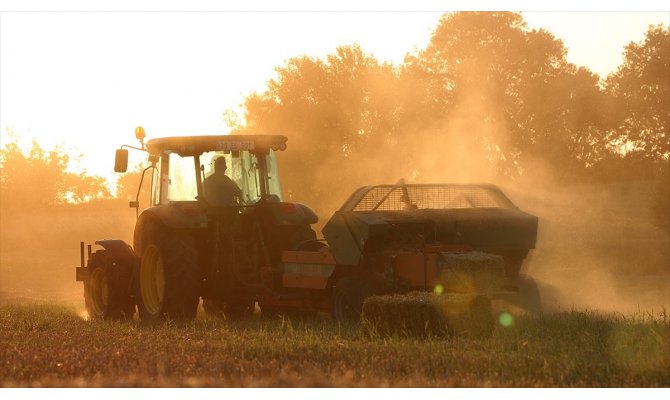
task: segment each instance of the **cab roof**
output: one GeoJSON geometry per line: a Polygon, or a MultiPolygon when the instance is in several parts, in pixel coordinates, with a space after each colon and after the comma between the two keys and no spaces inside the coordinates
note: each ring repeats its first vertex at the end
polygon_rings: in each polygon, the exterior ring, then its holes
{"type": "Polygon", "coordinates": [[[195,136],[184,136],[166,137],[151,139],[147,141],[147,148],[150,154],[158,154],[166,152],[171,152],[179,154],[181,156],[189,156],[201,154],[210,151],[234,151],[245,150],[255,152],[266,152],[269,150],[285,150],[288,137],[281,135],[267,135],[263,134],[253,135],[245,134],[247,135],[217,135],[195,136]]]}

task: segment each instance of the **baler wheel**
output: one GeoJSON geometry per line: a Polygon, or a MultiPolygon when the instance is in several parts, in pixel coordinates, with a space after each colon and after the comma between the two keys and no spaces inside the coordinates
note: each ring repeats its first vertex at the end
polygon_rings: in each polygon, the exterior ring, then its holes
{"type": "Polygon", "coordinates": [[[363,303],[366,299],[374,294],[374,286],[371,280],[366,278],[352,275],[348,275],[341,278],[335,285],[333,291],[333,303],[332,312],[334,319],[338,321],[359,322],[363,303]]]}
{"type": "Polygon", "coordinates": [[[542,313],[542,301],[539,289],[536,281],[530,276],[523,275],[519,277],[520,297],[519,305],[528,313],[532,315],[536,315],[542,313]]]}
{"type": "Polygon", "coordinates": [[[511,286],[517,286],[516,291],[505,292],[497,294],[492,298],[502,300],[502,306],[505,311],[513,313],[521,313],[533,315],[541,314],[543,310],[543,304],[540,291],[537,282],[531,277],[527,275],[519,275],[516,279],[516,284],[511,286]]]}

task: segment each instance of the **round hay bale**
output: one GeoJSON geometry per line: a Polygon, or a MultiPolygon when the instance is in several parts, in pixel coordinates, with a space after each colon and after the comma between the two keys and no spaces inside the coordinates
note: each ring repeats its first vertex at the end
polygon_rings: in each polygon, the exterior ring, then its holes
{"type": "Polygon", "coordinates": [[[412,292],[405,294],[395,294],[369,297],[364,303],[361,316],[365,328],[372,335],[390,336],[394,335],[414,337],[424,337],[429,336],[446,337],[454,335],[473,337],[487,337],[491,335],[494,325],[490,301],[488,297],[477,294],[449,293],[438,295],[426,292],[412,292]]]}

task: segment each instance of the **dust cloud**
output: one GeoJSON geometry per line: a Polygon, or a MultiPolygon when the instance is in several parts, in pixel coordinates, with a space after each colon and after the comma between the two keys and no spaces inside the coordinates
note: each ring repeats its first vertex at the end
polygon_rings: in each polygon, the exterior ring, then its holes
{"type": "Polygon", "coordinates": [[[526,261],[526,272],[535,278],[541,289],[545,309],[549,310],[579,308],[588,308],[611,312],[634,313],[659,313],[667,310],[670,305],[670,233],[652,225],[651,200],[655,182],[651,181],[625,182],[608,184],[578,185],[566,186],[546,181],[542,183],[533,182],[510,185],[507,192],[522,209],[540,217],[537,247],[526,261]]]}
{"type": "Polygon", "coordinates": [[[340,158],[325,156],[315,174],[315,186],[327,186],[330,194],[315,204],[309,204],[321,216],[317,232],[355,189],[363,185],[392,184],[403,178],[408,183],[470,183],[485,182],[496,184],[524,211],[539,217],[539,229],[536,247],[525,261],[523,272],[534,278],[540,289],[545,310],[593,309],[608,312],[634,313],[643,312],[662,312],[670,307],[670,233],[654,226],[651,210],[655,181],[625,181],[607,184],[560,183],[545,160],[527,160],[522,165],[504,157],[511,153],[503,151],[512,141],[508,132],[495,122],[496,104],[478,104],[476,100],[486,97],[474,91],[462,101],[464,111],[451,116],[446,124],[433,130],[412,132],[408,140],[383,146],[372,154],[343,165],[340,158]],[[498,172],[507,168],[517,168],[518,173],[505,176],[498,172]],[[474,117],[479,115],[495,116],[487,120],[474,117]]]}
{"type": "MultiPolygon", "coordinates": [[[[388,162],[385,168],[361,168],[353,184],[341,186],[330,203],[320,205],[320,228],[354,189],[363,184],[395,183],[401,176],[414,183],[449,182],[490,182],[499,185],[521,210],[539,216],[538,244],[525,261],[524,270],[538,282],[546,311],[586,308],[629,313],[667,309],[670,305],[670,234],[652,225],[650,197],[654,182],[648,181],[590,185],[562,185],[555,182],[538,166],[518,179],[496,179],[490,168],[468,156],[472,150],[461,153],[461,149],[470,145],[450,146],[457,135],[437,135],[443,142],[434,141],[420,153],[408,152],[408,156],[420,154],[420,173],[412,177],[401,162],[388,162]]],[[[83,284],[75,281],[75,268],[79,263],[79,242],[93,243],[97,239],[118,238],[131,243],[135,219],[134,212],[123,202],[109,201],[86,205],[63,205],[53,209],[3,215],[0,227],[0,301],[20,301],[41,300],[83,305],[83,284]]],[[[381,160],[371,159],[372,164],[381,166],[381,160]]],[[[322,174],[333,174],[324,167],[322,174]]]]}
{"type": "MultiPolygon", "coordinates": [[[[132,243],[133,228],[135,220],[135,212],[127,206],[125,201],[106,200],[85,204],[67,204],[38,209],[28,209],[9,213],[3,209],[0,226],[0,302],[27,302],[34,301],[57,302],[84,308],[83,283],[75,281],[75,269],[80,263],[80,240],[92,245],[97,239],[116,238],[132,243]]],[[[101,247],[93,245],[93,252],[101,247]]]]}
{"type": "MultiPolygon", "coordinates": [[[[626,313],[667,309],[670,305],[670,233],[654,226],[651,211],[653,181],[631,181],[608,184],[571,184],[559,183],[542,160],[525,163],[521,174],[501,176],[499,170],[516,166],[503,151],[512,141],[508,132],[498,123],[496,104],[479,102],[485,95],[478,95],[477,88],[460,100],[464,106],[448,117],[446,125],[430,130],[415,130],[400,142],[384,139],[374,152],[345,164],[340,156],[324,154],[311,182],[301,182],[310,190],[319,190],[326,193],[315,201],[303,201],[318,212],[320,220],[315,229],[318,233],[332,214],[359,186],[395,182],[402,178],[409,183],[487,182],[499,185],[520,209],[540,217],[537,245],[526,260],[523,271],[538,281],[546,311],[585,308],[626,313]],[[481,115],[492,116],[485,120],[481,115]]],[[[79,263],[79,242],[116,238],[132,243],[135,215],[125,202],[111,200],[79,205],[64,205],[42,210],[3,211],[0,226],[0,300],[54,300],[83,304],[83,284],[75,281],[75,268],[79,263]]],[[[281,169],[284,179],[299,172],[281,169]]],[[[281,157],[292,157],[291,146],[281,157]]],[[[289,195],[287,199],[300,202],[300,198],[289,195]]],[[[290,143],[298,141],[289,135],[290,143]]]]}

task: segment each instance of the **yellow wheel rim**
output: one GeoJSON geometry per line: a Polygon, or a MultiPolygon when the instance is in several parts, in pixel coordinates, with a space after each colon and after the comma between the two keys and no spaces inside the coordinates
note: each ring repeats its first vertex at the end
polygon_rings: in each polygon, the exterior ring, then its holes
{"type": "Polygon", "coordinates": [[[106,275],[102,269],[103,268],[95,268],[92,273],[90,280],[91,294],[91,300],[92,312],[97,316],[103,316],[109,304],[109,287],[106,275]]]}
{"type": "Polygon", "coordinates": [[[150,245],[145,250],[141,261],[139,278],[140,284],[140,290],[143,303],[147,311],[151,314],[155,314],[159,313],[162,307],[164,296],[165,281],[163,263],[159,249],[154,245],[150,245]]]}

